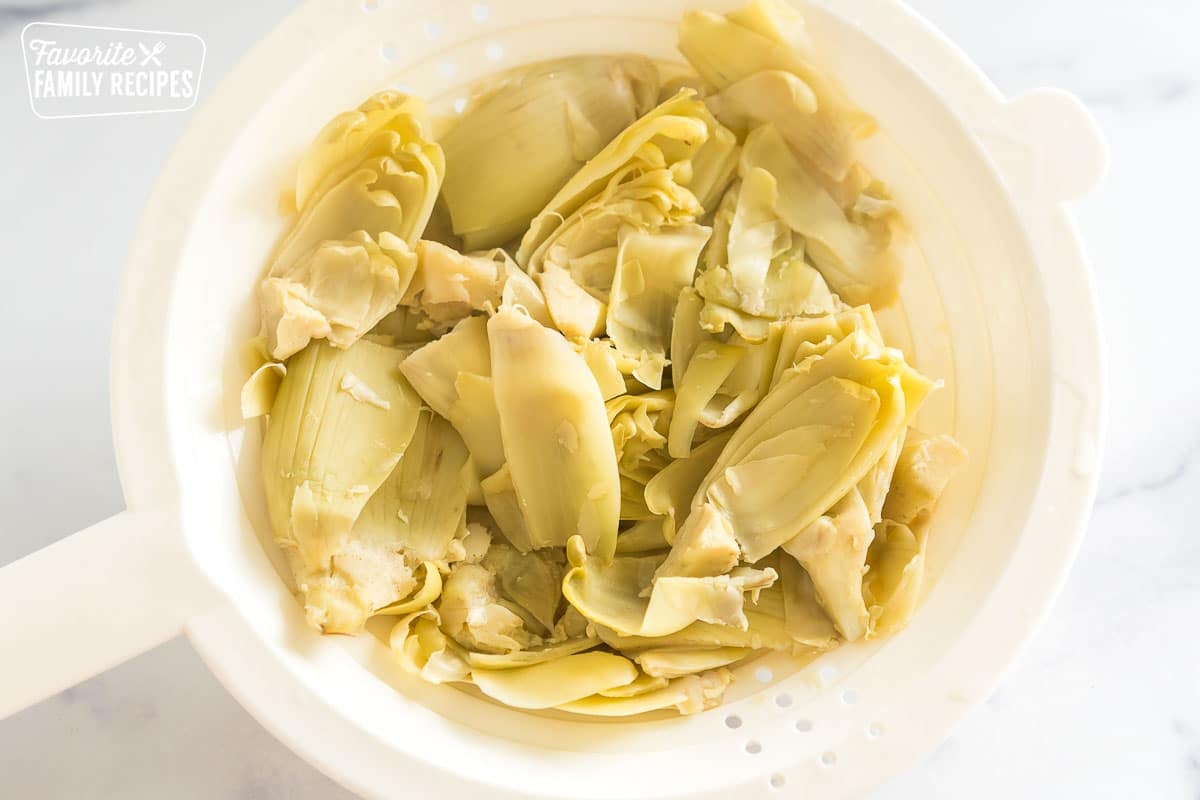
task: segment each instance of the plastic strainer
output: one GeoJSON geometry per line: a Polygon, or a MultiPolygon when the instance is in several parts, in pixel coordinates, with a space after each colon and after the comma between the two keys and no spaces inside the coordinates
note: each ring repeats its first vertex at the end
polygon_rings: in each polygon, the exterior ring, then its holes
{"type": "Polygon", "coordinates": [[[257,431],[243,432],[237,413],[239,344],[256,329],[252,297],[264,256],[283,225],[275,201],[301,149],[328,117],[386,85],[407,88],[452,107],[475,79],[501,68],[571,53],[632,51],[675,62],[675,26],[686,5],[725,10],[735,3],[674,0],[513,0],[478,2],[316,0],[301,8],[253,50],[199,111],[155,189],[130,255],[114,337],[113,402],[118,462],[130,510],[0,571],[0,652],[6,653],[0,716],[186,630],[207,663],[257,718],[302,755],[345,785],[370,796],[638,798],[856,795],[896,772],[938,741],[957,718],[986,694],[1049,605],[1077,548],[1095,484],[1102,415],[1102,367],[1095,301],[1083,253],[1065,203],[1089,190],[1105,170],[1105,147],[1081,103],[1061,92],[1038,91],[1008,102],[948,41],[895,0],[851,0],[803,6],[815,39],[853,98],[878,118],[882,132],[865,147],[868,166],[889,183],[913,225],[920,252],[902,287],[902,311],[883,314],[882,324],[923,371],[947,382],[922,413],[921,427],[958,436],[972,456],[938,509],[931,537],[932,589],[907,630],[891,639],[844,647],[799,670],[783,656],[764,657],[740,669],[725,706],[696,716],[604,721],[514,711],[453,688],[408,679],[373,638],[321,638],[307,629],[275,566],[257,479],[257,431]]]}

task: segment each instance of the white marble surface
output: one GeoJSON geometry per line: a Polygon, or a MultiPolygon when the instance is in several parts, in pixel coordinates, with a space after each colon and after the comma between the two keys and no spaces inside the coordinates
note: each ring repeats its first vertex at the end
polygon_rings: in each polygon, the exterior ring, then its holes
{"type": "MultiPolygon", "coordinates": [[[[915,5],[957,41],[1010,94],[1048,84],[1072,89],[1091,105],[1109,137],[1114,162],[1107,182],[1077,210],[1094,261],[1105,320],[1111,381],[1110,424],[1100,496],[1081,556],[1049,620],[990,700],[972,713],[937,751],[877,794],[883,798],[1200,798],[1200,493],[1200,367],[1192,356],[1200,264],[1195,241],[1200,131],[1200,4],[1193,0],[916,0],[915,5]]],[[[29,18],[196,32],[209,44],[204,86],[210,89],[244,50],[292,6],[290,0],[28,2],[0,0],[0,318],[6,323],[0,400],[0,563],[5,563],[120,509],[107,414],[108,337],[124,250],[150,186],[187,115],[57,121],[38,121],[28,110],[17,33],[29,18]]],[[[186,642],[178,640],[0,723],[0,796],[16,798],[333,798],[349,796],[266,734],[210,676],[186,642]]]]}

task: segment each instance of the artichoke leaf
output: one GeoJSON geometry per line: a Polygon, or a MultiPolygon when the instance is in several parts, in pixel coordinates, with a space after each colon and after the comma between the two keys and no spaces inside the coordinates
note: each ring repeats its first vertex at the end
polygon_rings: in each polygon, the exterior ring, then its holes
{"type": "Polygon", "coordinates": [[[505,77],[474,101],[440,142],[447,153],[448,168],[442,194],[455,231],[470,249],[500,246],[522,233],[531,220],[566,182],[610,141],[654,105],[658,90],[658,71],[648,59],[636,56],[581,56],[547,62],[505,77]]]}
{"type": "Polygon", "coordinates": [[[287,552],[300,590],[305,596],[308,619],[315,627],[337,632],[359,630],[370,612],[409,595],[415,584],[410,567],[393,548],[357,541],[351,530],[367,502],[396,466],[416,430],[421,401],[397,369],[403,354],[395,350],[362,340],[344,350],[316,341],[291,358],[272,407],[262,448],[262,466],[265,494],[275,536],[287,552]],[[366,386],[372,396],[368,401],[344,388],[366,386]]]}
{"type": "Polygon", "coordinates": [[[726,431],[696,446],[686,457],[676,458],[647,482],[644,492],[645,502],[649,511],[663,518],[665,540],[669,543],[674,540],[676,530],[683,524],[688,517],[693,498],[730,438],[731,432],[726,431]]]}
{"type": "Polygon", "coordinates": [[[517,252],[517,262],[536,275],[556,232],[590,204],[614,192],[626,181],[636,181],[648,173],[667,171],[668,175],[655,179],[665,192],[678,182],[675,193],[690,199],[689,210],[693,218],[704,210],[693,193],[684,188],[694,175],[691,160],[710,138],[723,128],[690,89],[682,89],[674,96],[647,113],[620,133],[568,181],[532,221],[517,252]]]}
{"type": "Polygon", "coordinates": [[[867,637],[887,635],[898,630],[907,624],[914,612],[921,593],[925,567],[925,556],[927,537],[927,525],[925,521],[912,527],[886,519],[875,528],[875,536],[867,555],[868,570],[862,581],[862,591],[869,617],[867,637]]]}
{"type": "Polygon", "coordinates": [[[451,543],[466,524],[467,483],[462,473],[469,457],[461,437],[446,420],[426,410],[421,413],[413,436],[401,460],[379,489],[373,494],[356,521],[354,531],[359,536],[386,542],[419,561],[445,561],[451,543]]]}
{"type": "Polygon", "coordinates": [[[719,705],[726,689],[733,679],[732,674],[723,668],[698,675],[689,675],[672,680],[666,686],[656,690],[625,697],[615,697],[601,694],[557,706],[559,710],[590,716],[621,717],[671,708],[685,715],[701,712],[719,705]]]}
{"type": "Polygon", "coordinates": [[[955,472],[966,461],[966,451],[949,435],[928,436],[912,431],[900,453],[894,471],[882,514],[885,519],[904,524],[913,524],[932,508],[955,472]]]}
{"type": "Polygon", "coordinates": [[[481,563],[495,575],[500,589],[505,596],[525,609],[549,634],[554,627],[561,599],[561,585],[565,567],[565,560],[560,551],[540,550],[524,553],[502,543],[494,543],[481,563]]]}
{"type": "Polygon", "coordinates": [[[598,651],[580,653],[528,666],[497,670],[476,668],[471,671],[472,682],[485,694],[511,707],[527,709],[541,709],[559,706],[591,696],[599,692],[628,684],[637,678],[639,672],[633,662],[619,655],[598,651]]]}
{"type": "Polygon", "coordinates": [[[775,560],[780,576],[779,583],[783,597],[785,630],[797,643],[822,650],[835,646],[837,639],[837,631],[832,620],[818,599],[813,580],[796,559],[785,552],[775,560]]]}
{"type": "Polygon", "coordinates": [[[564,546],[568,537],[579,533],[590,552],[606,560],[614,553],[620,510],[621,490],[617,463],[601,391],[586,364],[559,332],[543,327],[517,309],[501,309],[487,324],[494,389],[507,463],[533,547],[564,546]]]}
{"type": "Polygon", "coordinates": [[[842,90],[815,62],[815,54],[799,14],[784,0],[753,0],[747,7],[724,16],[696,9],[685,12],[680,26],[679,49],[704,80],[719,90],[731,89],[713,107],[724,114],[724,121],[736,128],[774,119],[787,126],[789,141],[798,152],[804,153],[833,189],[849,179],[856,164],[855,141],[875,131],[874,121],[851,103],[842,90]],[[785,72],[795,76],[795,82],[772,77],[750,78],[761,73],[785,72]]]}
{"type": "Polygon", "coordinates": [[[411,248],[415,245],[431,215],[445,169],[444,155],[438,145],[426,140],[421,126],[406,123],[395,126],[385,126],[373,134],[337,168],[329,171],[308,195],[294,224],[276,247],[271,260],[270,275],[283,275],[291,270],[296,261],[326,241],[343,239],[353,232],[362,231],[378,243],[382,232],[388,232],[411,248]]]}
{"type": "Polygon", "coordinates": [[[437,603],[436,608],[440,617],[442,630],[464,649],[478,652],[509,653],[539,645],[542,639],[527,630],[521,617],[502,604],[498,593],[494,574],[480,564],[460,563],[454,566],[444,582],[442,594],[437,603]]]}
{"type": "Polygon", "coordinates": [[[453,425],[463,440],[481,476],[491,475],[503,466],[505,459],[491,376],[491,362],[486,319],[482,317],[467,317],[458,323],[452,331],[416,350],[401,364],[401,371],[431,409],[453,425]]]}
{"type": "Polygon", "coordinates": [[[430,129],[430,122],[423,102],[420,98],[394,91],[383,91],[370,97],[353,110],[339,114],[326,124],[306,150],[298,166],[295,188],[295,204],[302,209],[315,190],[329,175],[345,168],[351,157],[366,147],[372,137],[384,130],[395,131],[402,141],[417,141],[424,138],[430,129]]]}
{"type": "Polygon", "coordinates": [[[806,254],[832,289],[850,304],[868,303],[876,307],[888,305],[895,300],[902,269],[900,250],[902,231],[895,215],[861,224],[850,219],[837,202],[808,171],[787,145],[778,129],[771,125],[763,125],[749,135],[742,150],[739,170],[743,178],[758,171],[769,173],[777,183],[776,213],[791,230],[803,237],[806,254]]]}
{"type": "Polygon", "coordinates": [[[622,228],[618,236],[618,261],[606,318],[606,329],[617,350],[638,363],[632,374],[652,390],[660,389],[667,356],[673,314],[680,291],[685,287],[691,285],[700,253],[709,238],[710,229],[694,224],[644,231],[629,227],[622,228]]]}
{"type": "Polygon", "coordinates": [[[649,676],[671,679],[702,672],[726,666],[747,657],[752,651],[747,648],[735,647],[719,647],[717,648],[691,649],[673,648],[651,649],[642,651],[634,657],[640,668],[649,676]]]}

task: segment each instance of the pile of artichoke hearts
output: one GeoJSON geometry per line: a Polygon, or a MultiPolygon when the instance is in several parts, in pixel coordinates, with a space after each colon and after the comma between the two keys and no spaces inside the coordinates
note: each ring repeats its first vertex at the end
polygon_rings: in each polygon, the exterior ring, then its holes
{"type": "Polygon", "coordinates": [[[583,56],[526,66],[487,82],[460,116],[438,124],[417,97],[384,91],[327,123],[298,162],[291,222],[272,252],[259,292],[261,327],[241,402],[246,418],[263,417],[262,480],[274,535],[288,559],[309,624],[325,633],[375,632],[406,669],[432,682],[465,682],[510,707],[617,716],[667,709],[690,714],[719,704],[736,663],[770,650],[810,659],[842,643],[893,633],[908,621],[920,596],[928,527],[935,503],[966,454],[952,438],[913,429],[915,413],[936,385],[884,341],[873,310],[895,302],[909,234],[885,187],[858,161],[856,146],[875,127],[820,67],[802,18],[782,0],[758,0],[727,15],[689,10],[680,22],[679,47],[691,70],[669,72],[639,55],[583,56]]]}

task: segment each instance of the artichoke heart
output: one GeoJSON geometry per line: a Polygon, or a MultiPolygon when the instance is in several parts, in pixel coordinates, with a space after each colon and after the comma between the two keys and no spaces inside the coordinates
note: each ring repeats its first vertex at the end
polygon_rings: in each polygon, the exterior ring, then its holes
{"type": "Polygon", "coordinates": [[[466,525],[467,480],[463,472],[467,467],[468,453],[461,437],[446,420],[426,410],[421,413],[413,437],[399,463],[364,508],[355,525],[355,533],[361,535],[370,532],[373,539],[385,539],[407,554],[421,561],[438,561],[446,558],[451,542],[466,525]]]}
{"type": "Polygon", "coordinates": [[[619,517],[621,493],[615,452],[600,389],[585,362],[559,332],[543,327],[519,309],[501,309],[487,324],[493,384],[507,464],[533,547],[564,546],[571,535],[580,534],[589,551],[607,561],[614,552],[619,517]]]}
{"type": "Polygon", "coordinates": [[[638,56],[580,56],[548,62],[502,78],[499,85],[484,90],[441,141],[447,157],[448,170],[441,193],[456,233],[470,249],[500,246],[521,234],[532,219],[583,164],[598,153],[609,141],[653,106],[658,94],[658,74],[653,62],[638,56]]]}
{"type": "Polygon", "coordinates": [[[633,375],[651,389],[661,389],[674,311],[680,291],[691,285],[700,253],[708,239],[710,229],[691,224],[677,228],[661,228],[652,232],[626,227],[619,232],[617,262],[611,296],[608,306],[606,324],[608,335],[619,351],[637,362],[633,375]]]}
{"type": "Polygon", "coordinates": [[[305,598],[308,620],[316,627],[333,633],[359,630],[370,613],[407,596],[417,584],[409,565],[391,542],[359,539],[352,528],[374,492],[383,484],[404,453],[417,428],[421,401],[398,370],[401,352],[362,339],[343,351],[318,340],[290,359],[270,413],[262,451],[262,465],[265,493],[275,535],[289,556],[297,584],[305,598]]]}
{"type": "Polygon", "coordinates": [[[461,436],[482,478],[495,472],[504,464],[504,450],[500,432],[500,422],[492,385],[490,352],[487,331],[487,320],[482,317],[467,317],[459,322],[452,331],[418,349],[405,359],[400,368],[411,385],[432,410],[452,424],[461,436]]]}
{"type": "Polygon", "coordinates": [[[696,289],[706,301],[701,322],[707,330],[719,332],[729,323],[739,335],[751,340],[762,340],[772,321],[803,316],[827,314],[839,310],[841,304],[832,294],[821,274],[804,260],[804,243],[774,212],[778,192],[775,178],[764,170],[754,167],[744,179],[728,191],[734,198],[732,214],[718,216],[713,225],[727,227],[718,240],[718,246],[709,248],[705,260],[711,265],[696,281],[696,289]]]}
{"type": "MultiPolygon", "coordinates": [[[[277,246],[271,261],[271,275],[282,275],[289,272],[296,261],[325,241],[343,239],[353,232],[361,230],[377,242],[382,232],[388,232],[411,247],[415,245],[431,215],[445,169],[445,161],[441,148],[426,138],[426,124],[402,110],[367,136],[351,135],[335,146],[320,145],[321,154],[312,156],[312,164],[326,164],[332,155],[343,155],[342,160],[323,169],[323,177],[306,194],[296,221],[277,246]]],[[[312,165],[312,175],[322,171],[312,165]]]]}
{"type": "Polygon", "coordinates": [[[849,371],[831,375],[839,364],[820,361],[805,372],[793,374],[780,383],[736,430],[696,497],[695,506],[710,502],[727,517],[748,561],[758,561],[814,521],[859,482],[906,423],[908,405],[895,373],[878,361],[856,360],[851,363],[863,371],[861,377],[849,371]]]}
{"type": "Polygon", "coordinates": [[[376,241],[364,231],[355,231],[342,240],[327,240],[285,268],[278,266],[261,284],[259,298],[264,337],[268,351],[274,359],[283,360],[300,351],[313,339],[326,339],[337,347],[346,348],[359,339],[396,308],[409,285],[416,268],[416,258],[405,242],[385,230],[376,241]]]}
{"type": "Polygon", "coordinates": [[[776,184],[774,211],[787,227],[803,238],[805,252],[830,287],[847,303],[886,306],[895,300],[902,270],[901,249],[904,240],[902,223],[894,213],[875,218],[852,219],[787,146],[779,129],[771,124],[757,128],[747,137],[741,156],[739,170],[744,182],[748,176],[764,172],[772,176],[776,184]]]}
{"type": "Polygon", "coordinates": [[[838,85],[815,64],[815,54],[801,17],[786,0],[753,0],[747,7],[723,16],[702,9],[684,12],[679,35],[679,50],[707,83],[719,90],[712,105],[724,123],[736,129],[773,121],[787,128],[789,139],[798,151],[804,153],[832,187],[851,180],[856,162],[855,141],[875,131],[874,121],[853,105],[838,85]],[[790,73],[792,80],[779,78],[779,72],[790,73]]]}

